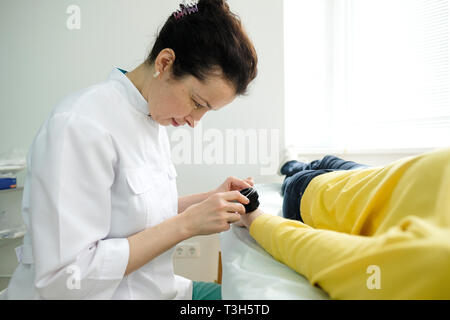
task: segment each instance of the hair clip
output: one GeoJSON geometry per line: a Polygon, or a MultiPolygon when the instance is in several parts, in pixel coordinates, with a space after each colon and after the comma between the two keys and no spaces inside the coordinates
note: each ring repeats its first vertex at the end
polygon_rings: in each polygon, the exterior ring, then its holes
{"type": "Polygon", "coordinates": [[[196,13],[200,10],[198,10],[198,5],[196,4],[192,4],[186,5],[183,3],[184,4],[180,4],[180,10],[175,11],[173,14],[176,20],[179,20],[185,16],[196,13]]]}

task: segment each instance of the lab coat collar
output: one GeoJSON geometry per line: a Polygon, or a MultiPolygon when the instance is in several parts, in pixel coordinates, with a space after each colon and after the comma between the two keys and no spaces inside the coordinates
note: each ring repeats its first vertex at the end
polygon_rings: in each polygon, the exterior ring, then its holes
{"type": "Polygon", "coordinates": [[[139,91],[127,76],[118,68],[114,68],[109,77],[110,80],[114,80],[119,81],[122,85],[127,95],[131,105],[141,112],[148,116],[149,114],[148,103],[139,91]]]}

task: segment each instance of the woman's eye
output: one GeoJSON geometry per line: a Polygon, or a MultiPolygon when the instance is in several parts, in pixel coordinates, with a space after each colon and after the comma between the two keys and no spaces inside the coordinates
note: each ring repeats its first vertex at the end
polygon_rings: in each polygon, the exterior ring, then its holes
{"type": "Polygon", "coordinates": [[[193,99],[194,104],[196,107],[197,108],[203,108],[203,106],[198,103],[194,100],[193,99]]]}

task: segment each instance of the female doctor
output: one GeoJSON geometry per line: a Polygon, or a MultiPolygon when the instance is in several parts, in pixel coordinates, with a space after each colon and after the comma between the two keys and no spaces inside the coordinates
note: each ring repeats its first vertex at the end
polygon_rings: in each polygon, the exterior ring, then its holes
{"type": "Polygon", "coordinates": [[[232,13],[224,0],[199,0],[197,7],[181,13],[171,15],[160,32],[147,60],[130,73],[116,68],[105,81],[70,95],[56,106],[40,129],[27,156],[28,165],[22,206],[24,220],[28,229],[23,245],[17,249],[19,264],[5,293],[8,299],[198,299],[203,288],[220,298],[220,288],[209,286],[199,288],[190,280],[174,275],[172,259],[173,248],[178,243],[194,236],[215,234],[229,229],[231,223],[239,221],[249,200],[238,192],[253,185],[251,177],[244,180],[231,177],[216,189],[206,193],[178,198],[175,179],[177,175],[171,160],[169,141],[165,127],[188,125],[193,128],[207,112],[218,111],[233,101],[236,96],[245,94],[248,85],[257,76],[257,58],[256,53],[237,16],[232,13]]]}

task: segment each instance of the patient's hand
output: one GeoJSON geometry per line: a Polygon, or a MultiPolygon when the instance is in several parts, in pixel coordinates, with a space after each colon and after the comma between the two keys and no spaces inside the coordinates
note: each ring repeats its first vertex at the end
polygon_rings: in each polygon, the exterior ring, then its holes
{"type": "Polygon", "coordinates": [[[249,229],[254,220],[264,213],[263,211],[258,208],[254,211],[252,213],[246,214],[241,215],[240,221],[236,222],[235,225],[241,227],[245,227],[248,229],[249,229]]]}
{"type": "Polygon", "coordinates": [[[242,219],[242,215],[241,218],[238,222],[237,222],[232,225],[234,225],[238,227],[245,227],[244,223],[242,219]]]}

